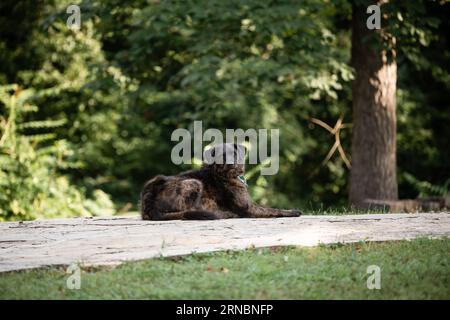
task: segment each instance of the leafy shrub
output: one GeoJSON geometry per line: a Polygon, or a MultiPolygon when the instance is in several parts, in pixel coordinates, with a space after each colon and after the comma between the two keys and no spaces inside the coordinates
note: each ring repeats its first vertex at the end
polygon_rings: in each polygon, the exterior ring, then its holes
{"type": "Polygon", "coordinates": [[[413,187],[418,193],[418,197],[442,196],[446,196],[450,191],[450,179],[447,179],[443,185],[435,185],[428,181],[423,181],[418,179],[411,174],[405,172],[403,175],[403,179],[408,183],[413,186],[413,187]]]}
{"type": "Polygon", "coordinates": [[[37,107],[29,103],[34,94],[33,89],[22,90],[16,85],[0,86],[0,99],[2,111],[8,117],[0,117],[0,220],[26,220],[40,218],[103,215],[110,215],[114,213],[114,207],[108,195],[100,190],[95,190],[92,199],[87,198],[84,190],[71,184],[69,178],[61,172],[68,168],[76,168],[80,164],[71,160],[72,151],[67,141],[55,138],[51,130],[63,124],[65,120],[25,121],[26,113],[39,111],[37,107]]]}

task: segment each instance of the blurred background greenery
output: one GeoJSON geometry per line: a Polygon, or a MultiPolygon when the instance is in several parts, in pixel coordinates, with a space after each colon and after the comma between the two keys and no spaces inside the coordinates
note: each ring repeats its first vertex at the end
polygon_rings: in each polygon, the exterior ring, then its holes
{"type": "MultiPolygon", "coordinates": [[[[81,9],[81,30],[68,30],[66,8],[75,2],[60,0],[13,1],[1,0],[0,8],[0,220],[17,220],[37,218],[118,214],[136,210],[140,189],[146,180],[157,174],[173,174],[191,167],[174,165],[170,160],[172,131],[179,127],[192,129],[193,120],[203,120],[203,128],[280,128],[280,172],[274,176],[251,175],[249,182],[251,195],[261,204],[283,207],[299,207],[305,210],[326,206],[344,206],[347,202],[349,169],[337,154],[322,166],[323,161],[334,142],[334,136],[309,120],[316,117],[333,127],[339,117],[351,124],[351,83],[353,71],[350,65],[351,33],[351,1],[286,0],[282,1],[241,0],[157,1],[89,0],[78,2],[81,9]]],[[[398,179],[401,198],[446,194],[450,186],[449,120],[450,88],[448,36],[450,6],[448,1],[398,1],[389,21],[398,39],[398,76],[397,105],[398,127],[398,179]]],[[[341,131],[341,140],[346,153],[350,151],[351,126],[341,131]]]]}

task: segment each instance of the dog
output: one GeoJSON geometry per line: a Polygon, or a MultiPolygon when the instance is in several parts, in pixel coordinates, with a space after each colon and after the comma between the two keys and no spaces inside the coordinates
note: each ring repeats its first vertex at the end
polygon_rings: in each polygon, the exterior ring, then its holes
{"type": "Polygon", "coordinates": [[[167,176],[159,175],[148,181],[144,186],[140,196],[140,207],[141,215],[144,220],[205,220],[235,218],[263,218],[286,217],[298,217],[302,213],[297,210],[287,210],[264,207],[253,203],[247,189],[247,185],[243,176],[245,172],[245,148],[239,144],[226,143],[213,146],[204,152],[204,162],[201,169],[189,171],[173,176],[167,176]]]}

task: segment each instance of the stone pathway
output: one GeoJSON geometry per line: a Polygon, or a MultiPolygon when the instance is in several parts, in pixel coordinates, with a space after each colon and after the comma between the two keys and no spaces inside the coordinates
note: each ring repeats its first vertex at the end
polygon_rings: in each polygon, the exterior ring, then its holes
{"type": "Polygon", "coordinates": [[[153,257],[183,255],[195,252],[205,252],[230,249],[235,250],[251,247],[262,247],[286,245],[313,246],[320,244],[343,242],[400,240],[426,236],[438,237],[445,236],[450,237],[450,213],[426,213],[421,214],[379,214],[332,216],[304,216],[297,218],[259,219],[238,219],[207,221],[169,221],[165,222],[143,221],[138,217],[117,217],[58,219],[37,221],[0,223],[0,272],[47,266],[66,265],[77,263],[85,265],[110,265],[132,260],[148,259],[153,257]]]}

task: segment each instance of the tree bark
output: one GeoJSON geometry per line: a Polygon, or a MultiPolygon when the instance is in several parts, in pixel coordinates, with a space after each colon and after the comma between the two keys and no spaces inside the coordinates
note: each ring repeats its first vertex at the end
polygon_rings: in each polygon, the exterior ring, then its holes
{"type": "Polygon", "coordinates": [[[352,165],[350,179],[349,201],[351,205],[362,208],[366,205],[362,202],[366,199],[381,199],[394,200],[398,198],[398,190],[396,174],[396,91],[397,69],[395,58],[395,40],[382,30],[369,30],[366,25],[366,21],[369,16],[366,12],[367,7],[353,5],[352,34],[352,62],[356,75],[353,85],[353,121],[352,144],[352,165]],[[373,45],[374,40],[390,45],[389,49],[383,48],[376,49],[373,45]]]}

